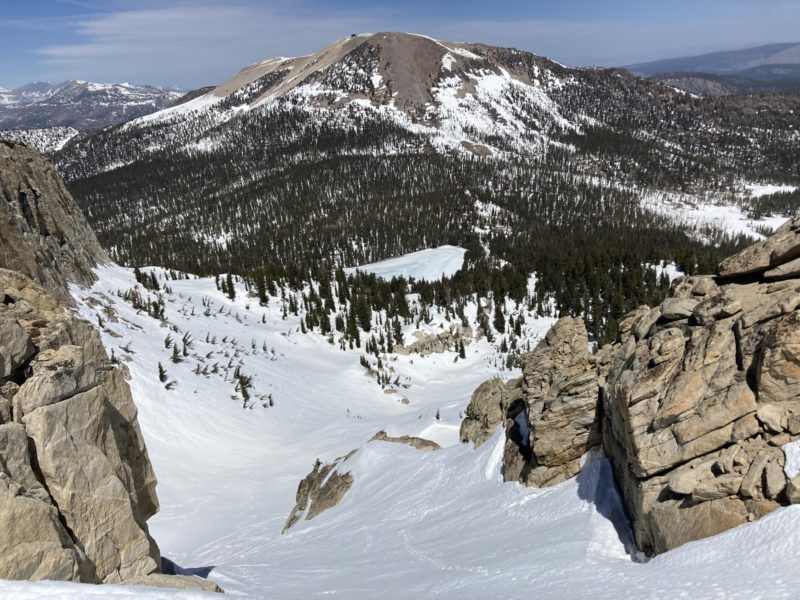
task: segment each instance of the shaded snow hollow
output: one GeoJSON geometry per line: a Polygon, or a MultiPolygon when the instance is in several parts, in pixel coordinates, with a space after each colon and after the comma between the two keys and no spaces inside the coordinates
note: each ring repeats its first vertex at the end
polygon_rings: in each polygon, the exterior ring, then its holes
{"type": "MultiPolygon", "coordinates": [[[[581,475],[552,488],[536,490],[501,481],[503,435],[501,429],[479,449],[457,443],[460,414],[478,383],[499,373],[489,359],[493,349],[484,341],[467,346],[467,359],[453,362],[453,353],[428,357],[399,357],[390,363],[409,387],[401,390],[409,405],[382,391],[359,364],[360,350],[343,352],[320,336],[298,334],[299,318],[281,319],[281,305],[275,298],[265,310],[246,298],[241,286],[233,303],[216,290],[212,279],[172,281],[173,295],[165,295],[167,318],[195,339],[193,352],[223,363],[238,352],[243,371],[254,376],[254,394],[272,394],[275,406],[244,411],[229,378],[194,375],[195,360],[174,364],[163,342],[169,330],[114,295],[135,284],[131,270],[109,265],[98,270],[99,280],[90,292],[76,289],[81,314],[95,324],[100,309],[85,301],[90,296],[113,307],[119,322],[104,318],[103,340],[127,365],[141,425],[158,478],[161,512],[149,522],[164,555],[184,568],[211,569],[210,574],[231,596],[276,599],[338,597],[352,600],[382,598],[559,599],[790,598],[796,594],[796,574],[800,568],[800,506],[781,509],[759,521],[664,554],[644,564],[632,561],[626,545],[629,535],[608,460],[588,455],[581,475]],[[356,481],[340,505],[280,535],[299,481],[309,472],[316,457],[329,461],[357,447],[361,450],[340,468],[351,470],[356,481]],[[392,435],[415,435],[433,439],[446,447],[430,454],[389,442],[365,442],[380,428],[392,435]],[[169,392],[157,378],[157,362],[161,362],[177,386],[169,392]],[[214,305],[210,316],[204,316],[204,299],[214,305]],[[206,334],[219,338],[206,344],[206,334]]],[[[200,598],[201,593],[53,583],[0,582],[0,597],[77,599],[89,597],[200,598]]],[[[553,321],[529,323],[531,338],[541,337],[553,321]]]]}

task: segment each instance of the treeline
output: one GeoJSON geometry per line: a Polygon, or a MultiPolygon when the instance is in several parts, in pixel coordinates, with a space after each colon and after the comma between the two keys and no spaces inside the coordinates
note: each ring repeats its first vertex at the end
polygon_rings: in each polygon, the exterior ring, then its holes
{"type": "MultiPolygon", "coordinates": [[[[351,107],[333,111],[311,110],[294,97],[226,119],[221,108],[167,123],[115,128],[73,143],[61,154],[61,169],[71,180],[70,187],[113,259],[127,265],[157,265],[201,275],[236,273],[250,282],[256,291],[329,280],[337,270],[448,243],[468,249],[464,270],[439,282],[389,282],[363,277],[346,280],[347,294],[359,302],[328,324],[322,313],[329,300],[324,288],[308,299],[311,328],[352,330],[362,304],[386,313],[388,326],[408,318],[398,297],[408,292],[419,293],[425,302],[457,312],[474,299],[510,297],[541,314],[584,315],[596,340],[610,340],[621,315],[640,304],[658,302],[669,284],[655,265],[672,261],[687,273],[713,272],[719,260],[753,240],[711,230],[689,231],[640,206],[640,190],[726,190],[742,177],[792,179],[799,161],[797,145],[789,142],[792,99],[702,100],[613,71],[563,71],[572,81],[552,91],[563,112],[579,122],[578,113],[601,121],[572,132],[558,128],[542,107],[529,111],[566,146],[554,146],[534,157],[502,138],[483,140],[508,151],[502,156],[480,157],[434,150],[425,134],[411,131],[383,113],[351,107]],[[535,292],[527,285],[530,274],[536,277],[535,292]],[[770,136],[761,127],[773,123],[770,136]],[[96,172],[115,164],[114,171],[96,172]]],[[[763,211],[788,211],[797,207],[796,197],[766,199],[763,211]]],[[[259,94],[278,80],[259,80],[247,94],[259,94]]],[[[539,143],[534,125],[525,143],[539,143]]]]}

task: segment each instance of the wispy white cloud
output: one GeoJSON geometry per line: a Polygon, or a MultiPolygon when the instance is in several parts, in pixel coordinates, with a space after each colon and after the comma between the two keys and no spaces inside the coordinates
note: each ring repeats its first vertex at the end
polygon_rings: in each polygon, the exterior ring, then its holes
{"type": "Polygon", "coordinates": [[[569,20],[491,20],[473,21],[453,19],[446,22],[376,10],[356,13],[321,13],[284,3],[256,4],[211,2],[207,0],[166,0],[131,10],[132,3],[117,0],[118,10],[81,19],[73,24],[75,43],[45,46],[38,51],[44,72],[38,78],[59,79],[72,77],[97,80],[125,80],[189,86],[220,82],[244,65],[275,55],[307,54],[353,32],[392,30],[414,31],[449,40],[467,40],[516,47],[546,55],[569,64],[623,64],[732,47],[779,41],[794,41],[799,35],[796,26],[800,19],[800,6],[794,2],[777,3],[767,8],[755,6],[748,12],[725,13],[714,19],[644,23],[622,20],[593,21],[569,20]]]}
{"type": "Polygon", "coordinates": [[[81,75],[85,79],[127,79],[137,81],[175,82],[184,86],[215,82],[231,74],[232,70],[274,54],[284,55],[311,52],[356,28],[364,28],[361,20],[331,18],[317,19],[306,17],[301,20],[285,12],[240,6],[222,8],[210,6],[173,6],[164,8],[124,11],[98,16],[75,23],[76,34],[80,42],[42,47],[38,52],[50,78],[81,75]]]}

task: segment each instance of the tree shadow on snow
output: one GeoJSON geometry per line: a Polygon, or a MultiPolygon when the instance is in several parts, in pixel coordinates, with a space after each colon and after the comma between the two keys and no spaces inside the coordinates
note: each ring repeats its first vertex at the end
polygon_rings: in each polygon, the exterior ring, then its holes
{"type": "Polygon", "coordinates": [[[647,562],[647,557],[637,549],[630,521],[614,477],[611,463],[602,453],[595,450],[587,458],[585,463],[577,477],[579,498],[593,504],[598,513],[611,522],[622,545],[633,562],[647,562]]]}
{"type": "Polygon", "coordinates": [[[207,579],[211,572],[214,570],[215,566],[187,568],[181,567],[171,560],[165,557],[162,557],[162,573],[170,575],[179,575],[196,576],[207,579]]]}

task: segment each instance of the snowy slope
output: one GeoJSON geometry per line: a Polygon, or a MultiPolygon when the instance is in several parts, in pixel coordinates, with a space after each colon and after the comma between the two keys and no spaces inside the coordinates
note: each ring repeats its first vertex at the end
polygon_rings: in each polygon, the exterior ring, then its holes
{"type": "Polygon", "coordinates": [[[57,151],[63,148],[65,144],[80,133],[75,129],[70,127],[50,127],[42,129],[26,129],[0,130],[0,139],[3,139],[22,142],[34,148],[38,151],[45,154],[57,151]]]}
{"type": "MultiPolygon", "coordinates": [[[[253,570],[241,566],[265,561],[256,540],[280,538],[280,530],[293,505],[296,487],[318,456],[327,461],[360,446],[381,428],[392,434],[424,435],[444,445],[457,444],[461,413],[475,387],[485,378],[501,372],[491,364],[493,349],[484,341],[467,348],[467,360],[454,363],[455,352],[428,358],[398,357],[390,363],[404,383],[394,394],[386,394],[359,364],[360,350],[343,352],[320,336],[299,334],[297,317],[283,322],[277,300],[264,309],[240,296],[231,304],[208,279],[169,282],[176,295],[167,304],[167,318],[192,334],[198,356],[211,351],[222,353],[211,360],[224,365],[239,350],[244,372],[255,375],[254,396],[271,395],[275,406],[263,408],[260,400],[252,410],[243,410],[241,398],[234,399],[234,383],[219,376],[204,377],[193,374],[194,360],[174,365],[162,341],[171,332],[114,296],[117,290],[127,290],[135,284],[130,270],[102,268],[95,298],[113,305],[119,316],[119,324],[104,316],[104,340],[117,357],[129,357],[133,392],[140,408],[140,420],[157,474],[162,510],[150,523],[165,556],[185,567],[217,566],[212,575],[225,589],[250,591],[258,597],[264,580],[275,576],[271,569],[253,570]],[[156,365],[161,362],[178,385],[170,392],[158,381],[156,365]],[[213,317],[202,317],[204,296],[214,303],[213,317]],[[217,345],[203,342],[208,332],[217,338],[217,345]],[[130,342],[130,356],[123,348],[130,342]],[[259,322],[264,313],[268,323],[259,322]]],[[[531,339],[542,336],[553,320],[529,323],[531,339]]],[[[96,323],[99,309],[84,304],[83,314],[96,323]]],[[[171,333],[178,340],[183,333],[171,333]]]]}
{"type": "MultiPolygon", "coordinates": [[[[765,237],[759,229],[775,230],[786,221],[786,217],[778,216],[769,216],[758,219],[751,219],[740,206],[732,203],[730,199],[716,198],[713,194],[703,197],[667,192],[648,192],[642,195],[642,204],[650,210],[667,215],[674,221],[690,231],[709,227],[718,229],[733,235],[744,234],[757,239],[765,237]]],[[[777,186],[762,186],[754,189],[752,197],[757,198],[776,191],[765,192],[759,195],[758,190],[767,189],[781,191],[777,186]]]]}
{"type": "MultiPolygon", "coordinates": [[[[136,285],[131,270],[109,265],[98,270],[100,281],[89,291],[75,289],[82,315],[102,327],[104,343],[129,370],[140,421],[157,476],[162,510],[149,524],[165,556],[185,568],[212,568],[210,576],[233,595],[256,598],[313,598],[333,595],[344,598],[625,598],[790,598],[795,592],[794,574],[800,566],[800,507],[782,509],[762,520],[714,538],[690,544],[643,564],[631,560],[628,531],[606,459],[589,456],[581,476],[551,489],[535,490],[501,482],[502,439],[501,430],[479,450],[458,443],[459,417],[476,385],[492,375],[514,376],[494,367],[494,349],[485,340],[467,347],[467,360],[453,361],[455,354],[386,358],[405,385],[387,395],[359,364],[359,350],[341,351],[320,336],[299,334],[297,316],[282,320],[279,298],[262,309],[238,287],[236,301],[227,300],[209,279],[167,281],[172,293],[164,294],[167,320],[180,330],[172,331],[116,295],[136,285]],[[318,457],[327,461],[360,447],[341,468],[352,471],[356,481],[340,505],[280,535],[298,484],[318,457]],[[392,435],[416,435],[439,441],[444,449],[427,454],[402,445],[366,441],[384,427],[392,435]],[[254,377],[253,407],[246,410],[225,367],[241,363],[241,370],[254,377]],[[177,341],[188,331],[194,341],[185,362],[174,364],[163,340],[169,335],[177,341]],[[221,373],[204,376],[192,372],[198,362],[217,363],[221,373]],[[170,391],[157,377],[159,361],[176,384],[170,391]]],[[[0,582],[0,596],[82,598],[98,592],[98,587],[0,582]]],[[[102,588],[102,597],[193,597],[198,594],[102,588]]],[[[529,321],[526,335],[533,341],[542,335],[553,320],[529,321]]]]}

